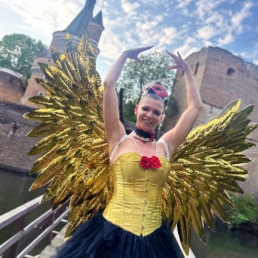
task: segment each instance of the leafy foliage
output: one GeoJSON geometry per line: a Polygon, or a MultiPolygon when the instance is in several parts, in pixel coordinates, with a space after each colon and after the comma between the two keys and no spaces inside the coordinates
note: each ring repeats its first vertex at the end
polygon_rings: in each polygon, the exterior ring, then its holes
{"type": "Polygon", "coordinates": [[[168,71],[167,68],[172,65],[173,61],[165,52],[154,52],[147,55],[143,55],[139,58],[143,61],[141,64],[132,60],[127,61],[125,65],[122,73],[116,87],[119,91],[122,87],[124,90],[124,116],[127,121],[135,122],[134,107],[139,102],[142,90],[144,85],[152,81],[162,84],[167,90],[169,94],[171,92],[174,84],[175,72],[172,70],[168,71]]]}
{"type": "Polygon", "coordinates": [[[124,107],[124,117],[125,117],[127,121],[134,122],[135,124],[136,120],[136,117],[134,113],[134,109],[137,104],[136,101],[130,101],[126,103],[124,107]]]}
{"type": "Polygon", "coordinates": [[[247,223],[250,223],[254,225],[254,227],[258,227],[258,206],[253,197],[248,195],[244,196],[239,196],[231,194],[231,198],[234,202],[235,203],[234,207],[228,207],[229,219],[231,223],[229,226],[238,228],[242,226],[247,223]]]}
{"type": "Polygon", "coordinates": [[[36,56],[38,52],[45,48],[45,47],[41,41],[37,41],[28,36],[21,34],[10,34],[12,35],[7,35],[3,37],[3,38],[0,42],[0,67],[12,69],[14,71],[19,73],[23,75],[25,85],[27,85],[28,80],[31,75],[31,68],[33,61],[36,56]]]}
{"type": "Polygon", "coordinates": [[[173,81],[175,73],[173,70],[168,71],[167,69],[173,62],[171,58],[164,52],[153,52],[147,55],[143,55],[139,58],[143,61],[141,64],[133,60],[129,60],[125,65],[123,71],[117,84],[117,89],[124,88],[124,99],[125,103],[130,101],[134,101],[138,102],[144,85],[152,81],[158,82],[162,84],[170,93],[173,86],[173,81]]]}

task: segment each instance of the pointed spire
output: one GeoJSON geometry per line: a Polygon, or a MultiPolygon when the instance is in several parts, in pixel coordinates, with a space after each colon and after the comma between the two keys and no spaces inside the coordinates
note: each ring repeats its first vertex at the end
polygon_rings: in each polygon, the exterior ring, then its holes
{"type": "Polygon", "coordinates": [[[84,8],[89,10],[93,10],[96,3],[96,0],[87,0],[84,8]]]}
{"type": "Polygon", "coordinates": [[[95,16],[93,20],[94,20],[94,22],[98,24],[104,29],[102,15],[102,11],[99,11],[96,16],[95,16]]]}
{"type": "Polygon", "coordinates": [[[88,24],[92,21],[93,17],[93,10],[96,3],[96,0],[87,0],[85,5],[81,12],[80,12],[65,30],[66,31],[71,34],[73,34],[81,36],[86,33],[88,24]]]}

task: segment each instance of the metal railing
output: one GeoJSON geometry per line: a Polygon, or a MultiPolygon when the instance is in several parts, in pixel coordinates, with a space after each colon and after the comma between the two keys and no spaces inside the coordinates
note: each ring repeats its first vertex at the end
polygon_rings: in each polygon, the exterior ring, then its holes
{"type": "Polygon", "coordinates": [[[0,246],[0,258],[22,258],[35,248],[44,239],[48,237],[50,242],[54,235],[53,231],[60,223],[64,219],[65,219],[69,212],[68,203],[66,203],[58,209],[54,210],[47,208],[42,214],[27,225],[25,223],[27,215],[41,205],[40,203],[42,196],[36,198],[6,213],[0,216],[0,231],[13,223],[17,224],[14,234],[3,243],[0,246]],[[33,239],[31,239],[31,235],[33,232],[33,239]]]}

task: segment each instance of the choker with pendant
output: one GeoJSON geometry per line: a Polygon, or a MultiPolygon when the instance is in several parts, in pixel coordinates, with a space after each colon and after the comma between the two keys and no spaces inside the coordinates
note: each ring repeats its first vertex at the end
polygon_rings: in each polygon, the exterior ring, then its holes
{"type": "Polygon", "coordinates": [[[132,135],[137,138],[143,141],[154,141],[155,139],[155,132],[147,132],[140,129],[136,127],[132,132],[132,135]]]}

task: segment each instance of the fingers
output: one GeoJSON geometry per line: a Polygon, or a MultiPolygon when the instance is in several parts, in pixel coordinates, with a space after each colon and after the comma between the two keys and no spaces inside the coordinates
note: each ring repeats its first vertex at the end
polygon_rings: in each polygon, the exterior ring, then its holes
{"type": "Polygon", "coordinates": [[[168,68],[167,70],[177,69],[177,65],[173,65],[169,67],[168,68]]]}
{"type": "Polygon", "coordinates": [[[183,59],[180,54],[181,53],[177,52],[177,55],[176,55],[172,53],[167,50],[166,49],[167,54],[171,56],[173,59],[175,63],[175,64],[169,67],[168,70],[175,69],[181,70],[184,71],[187,69],[188,65],[183,59]]]}
{"type": "Polygon", "coordinates": [[[140,58],[136,57],[135,59],[134,57],[134,60],[141,64],[142,64],[142,60],[140,58]]]}
{"type": "Polygon", "coordinates": [[[179,52],[177,50],[177,54],[180,59],[183,60],[179,52]]]}
{"type": "Polygon", "coordinates": [[[140,48],[139,48],[141,51],[142,52],[150,49],[153,48],[154,45],[149,46],[140,48]]]}
{"type": "Polygon", "coordinates": [[[140,53],[148,50],[152,48],[153,46],[154,45],[150,46],[138,48],[126,50],[125,52],[128,58],[135,60],[140,63],[142,63],[142,61],[138,56],[140,53]]]}

